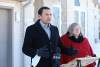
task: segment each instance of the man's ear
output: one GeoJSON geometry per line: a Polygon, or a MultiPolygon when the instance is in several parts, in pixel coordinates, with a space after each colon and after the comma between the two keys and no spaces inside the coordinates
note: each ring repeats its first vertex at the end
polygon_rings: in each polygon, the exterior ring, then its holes
{"type": "Polygon", "coordinates": [[[41,19],[41,15],[38,15],[38,19],[41,19]]]}

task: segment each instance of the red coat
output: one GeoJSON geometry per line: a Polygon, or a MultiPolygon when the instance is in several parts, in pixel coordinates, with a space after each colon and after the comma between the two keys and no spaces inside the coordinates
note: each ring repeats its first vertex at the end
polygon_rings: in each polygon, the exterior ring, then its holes
{"type": "MultiPolygon", "coordinates": [[[[63,64],[67,63],[76,58],[82,57],[86,57],[88,55],[93,56],[94,55],[88,40],[86,40],[88,39],[84,37],[82,42],[80,43],[73,41],[70,39],[69,39],[68,35],[65,35],[61,37],[62,44],[66,47],[68,47],[72,46],[78,50],[78,54],[74,57],[69,56],[65,54],[62,54],[61,57],[61,63],[63,64]]],[[[93,64],[91,64],[87,66],[85,67],[95,67],[95,65],[93,64]]]]}

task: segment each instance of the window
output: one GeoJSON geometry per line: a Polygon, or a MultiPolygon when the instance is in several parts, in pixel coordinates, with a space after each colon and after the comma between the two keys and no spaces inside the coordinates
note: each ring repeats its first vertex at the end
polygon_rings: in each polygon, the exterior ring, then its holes
{"type": "Polygon", "coordinates": [[[55,22],[53,24],[57,26],[59,29],[60,25],[59,26],[60,22],[60,8],[58,7],[54,7],[52,8],[53,14],[53,20],[54,18],[53,22],[55,22]]]}
{"type": "Polygon", "coordinates": [[[75,11],[74,13],[74,17],[75,23],[79,23],[81,26],[83,35],[85,35],[85,19],[86,21],[85,16],[85,12],[83,11],[75,11]]]}
{"type": "Polygon", "coordinates": [[[79,0],[75,0],[75,6],[80,6],[80,1],[79,0]]]}
{"type": "Polygon", "coordinates": [[[100,39],[100,21],[99,23],[99,41],[100,39]]]}
{"type": "Polygon", "coordinates": [[[85,12],[81,12],[81,24],[83,33],[85,36],[85,12]]]}
{"type": "Polygon", "coordinates": [[[79,21],[79,11],[75,11],[74,14],[75,18],[74,16],[75,23],[78,23],[79,21]]]}

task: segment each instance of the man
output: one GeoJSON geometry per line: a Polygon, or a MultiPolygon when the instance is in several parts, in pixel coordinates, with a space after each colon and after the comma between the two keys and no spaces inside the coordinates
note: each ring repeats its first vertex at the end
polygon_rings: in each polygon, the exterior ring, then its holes
{"type": "Polygon", "coordinates": [[[45,7],[41,7],[38,11],[38,18],[39,18],[36,22],[36,23],[28,27],[27,27],[25,35],[25,37],[22,50],[23,50],[23,53],[33,58],[34,58],[35,55],[37,55],[41,57],[39,62],[36,67],[59,67],[60,51],[59,47],[57,46],[61,43],[58,42],[60,41],[59,38],[59,33],[57,27],[54,26],[50,24],[52,17],[52,13],[50,9],[51,8],[45,7]]]}

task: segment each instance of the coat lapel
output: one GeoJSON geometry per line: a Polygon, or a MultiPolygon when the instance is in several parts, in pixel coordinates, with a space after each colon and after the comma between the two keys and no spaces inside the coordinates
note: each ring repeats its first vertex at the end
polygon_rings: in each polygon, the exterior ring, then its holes
{"type": "MultiPolygon", "coordinates": [[[[49,40],[54,40],[55,35],[56,37],[55,31],[52,25],[50,27],[51,35],[50,39],[49,39],[47,34],[40,24],[39,22],[41,21],[39,19],[35,24],[35,25],[39,32],[40,30],[40,33],[42,33],[46,39],[46,40],[51,41],[49,40]]],[[[41,35],[41,36],[42,36],[43,35],[41,35]]]]}
{"type": "Polygon", "coordinates": [[[49,40],[48,36],[44,29],[42,27],[39,22],[41,21],[38,20],[35,25],[38,31],[42,34],[44,34],[40,36],[45,36],[43,37],[47,39],[45,40],[49,40]]]}
{"type": "Polygon", "coordinates": [[[53,40],[56,34],[55,35],[55,31],[52,25],[51,25],[50,29],[51,31],[51,35],[50,40],[53,40]]]}

